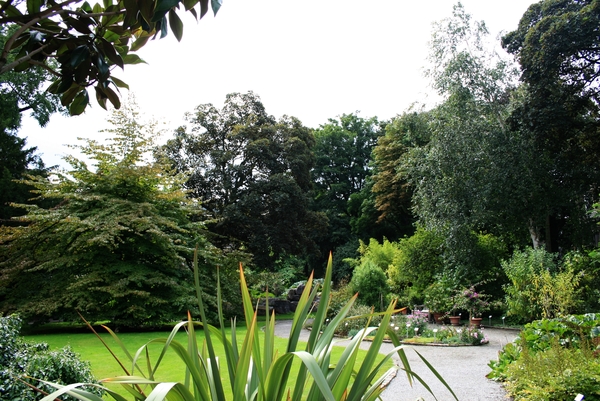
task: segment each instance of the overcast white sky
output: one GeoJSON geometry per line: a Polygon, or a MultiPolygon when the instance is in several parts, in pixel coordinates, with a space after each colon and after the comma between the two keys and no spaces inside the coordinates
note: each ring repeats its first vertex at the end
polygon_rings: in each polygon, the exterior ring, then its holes
{"type": "MultiPolygon", "coordinates": [[[[285,114],[297,117],[307,126],[315,128],[340,114],[359,111],[362,117],[376,116],[380,119],[388,119],[403,112],[414,102],[430,102],[435,99],[423,74],[432,22],[450,17],[454,0],[375,0],[369,1],[347,0],[328,0],[308,2],[285,0],[223,0],[223,6],[215,18],[210,12],[197,24],[192,18],[184,19],[184,33],[182,42],[178,43],[171,33],[164,39],[149,42],[138,54],[149,64],[126,66],[125,71],[115,70],[113,74],[130,85],[144,114],[166,124],[168,131],[182,124],[183,114],[206,102],[221,107],[227,93],[253,91],[260,96],[269,114],[279,117],[285,114]]],[[[76,117],[53,116],[46,128],[40,128],[32,119],[26,118],[19,136],[27,137],[29,146],[37,146],[46,165],[60,164],[62,155],[71,152],[63,145],[77,143],[77,137],[103,137],[97,131],[106,127],[105,120],[108,115],[94,100],[84,115],[76,117]]],[[[516,29],[519,20],[533,0],[462,0],[466,10],[474,19],[485,21],[492,35],[516,29]]],[[[123,98],[127,97],[127,91],[122,91],[123,98]]]]}

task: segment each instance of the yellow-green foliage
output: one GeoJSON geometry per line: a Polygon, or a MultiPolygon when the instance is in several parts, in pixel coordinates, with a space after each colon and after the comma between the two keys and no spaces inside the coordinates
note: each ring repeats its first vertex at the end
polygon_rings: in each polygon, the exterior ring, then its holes
{"type": "Polygon", "coordinates": [[[576,274],[571,265],[560,266],[556,261],[553,255],[542,249],[531,249],[524,251],[516,251],[511,259],[502,264],[505,272],[510,281],[505,287],[508,314],[529,322],[536,318],[551,318],[567,314],[575,309],[578,301],[578,288],[580,275],[576,274]]]}
{"type": "Polygon", "coordinates": [[[572,401],[579,394],[585,394],[585,400],[600,400],[600,359],[592,357],[592,352],[588,349],[581,349],[567,348],[560,346],[557,340],[552,342],[551,347],[544,351],[533,353],[524,348],[519,359],[507,366],[507,375],[510,379],[505,384],[508,393],[516,401],[524,400],[531,401],[572,401]]]}
{"type": "Polygon", "coordinates": [[[400,302],[407,305],[420,304],[424,301],[424,291],[434,280],[434,276],[442,272],[443,268],[442,253],[442,238],[432,232],[419,227],[413,236],[400,240],[396,246],[396,250],[393,261],[387,272],[391,289],[394,294],[400,297],[400,302]]]}

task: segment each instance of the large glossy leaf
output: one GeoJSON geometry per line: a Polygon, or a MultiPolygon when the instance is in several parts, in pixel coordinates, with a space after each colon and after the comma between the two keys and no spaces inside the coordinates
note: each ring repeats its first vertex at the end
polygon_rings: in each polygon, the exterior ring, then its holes
{"type": "Polygon", "coordinates": [[[90,53],[89,49],[87,45],[80,45],[75,48],[70,55],[70,59],[69,64],[72,68],[74,68],[80,64],[83,60],[89,57],[90,57],[90,53]]]}
{"type": "Polygon", "coordinates": [[[171,9],[177,5],[182,0],[157,0],[157,4],[154,10],[153,17],[152,15],[151,21],[154,22],[160,21],[167,13],[171,9]]]}
{"type": "Polygon", "coordinates": [[[188,11],[189,11],[195,7],[195,5],[201,0],[184,0],[183,2],[185,10],[188,11]]]}
{"type": "Polygon", "coordinates": [[[208,12],[208,8],[209,0],[200,0],[200,10],[201,10],[200,14],[200,18],[204,17],[204,15],[208,12]]]}
{"type": "Polygon", "coordinates": [[[222,0],[211,0],[211,4],[214,15],[216,15],[222,5],[222,0]]]}
{"type": "Polygon", "coordinates": [[[128,54],[124,57],[123,58],[124,64],[135,64],[146,63],[145,61],[140,58],[137,54],[128,54]]]}
{"type": "Polygon", "coordinates": [[[169,10],[169,22],[172,31],[178,41],[181,41],[183,33],[183,24],[181,20],[174,9],[170,9],[172,10],[169,10]]]}
{"type": "Polygon", "coordinates": [[[66,107],[70,105],[70,104],[76,96],[82,89],[82,87],[76,84],[74,84],[66,91],[65,91],[61,97],[61,104],[66,107]]]}
{"type": "Polygon", "coordinates": [[[108,97],[107,96],[104,92],[102,87],[98,85],[96,87],[95,85],[96,98],[97,102],[103,109],[107,110],[106,103],[108,97]]]}
{"type": "Polygon", "coordinates": [[[118,88],[122,88],[129,89],[129,85],[123,81],[111,75],[110,81],[111,80],[118,88]]]}
{"type": "Polygon", "coordinates": [[[40,11],[42,4],[43,6],[44,0],[27,0],[27,12],[30,14],[34,14],[40,11]]]}
{"type": "Polygon", "coordinates": [[[69,107],[69,113],[72,115],[80,115],[85,109],[89,103],[89,96],[87,91],[88,90],[84,89],[79,92],[71,103],[69,107]]]}
{"type": "Polygon", "coordinates": [[[137,1],[133,0],[124,0],[123,4],[125,8],[126,14],[123,25],[126,27],[129,27],[133,25],[137,22],[137,16],[139,9],[137,1]]]}
{"type": "Polygon", "coordinates": [[[116,51],[113,45],[103,38],[100,38],[100,45],[105,55],[113,64],[117,65],[122,68],[124,67],[124,63],[122,58],[116,51]]]}
{"type": "Polygon", "coordinates": [[[101,82],[106,80],[109,76],[110,75],[109,66],[102,55],[97,53],[96,57],[92,58],[92,61],[96,67],[98,71],[99,77],[101,82]]]}
{"type": "Polygon", "coordinates": [[[121,105],[120,99],[116,92],[113,91],[110,87],[106,87],[105,89],[104,87],[104,92],[107,96],[108,99],[112,104],[115,109],[119,109],[121,105]]]}
{"type": "Polygon", "coordinates": [[[151,36],[147,35],[143,35],[136,39],[131,46],[131,51],[136,51],[143,47],[148,41],[149,40],[151,36]]]}
{"type": "Polygon", "coordinates": [[[88,35],[92,33],[91,28],[90,30],[89,25],[93,24],[92,18],[83,17],[75,18],[67,17],[63,19],[67,24],[73,27],[76,31],[85,35],[88,35]]]}

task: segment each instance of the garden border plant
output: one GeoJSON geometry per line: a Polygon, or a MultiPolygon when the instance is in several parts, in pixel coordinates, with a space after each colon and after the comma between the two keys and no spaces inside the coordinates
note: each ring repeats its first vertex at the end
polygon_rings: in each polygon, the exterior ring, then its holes
{"type": "Polygon", "coordinates": [[[490,361],[489,366],[492,370],[487,377],[493,380],[504,382],[509,395],[516,400],[572,400],[579,393],[585,395],[585,400],[600,400],[600,318],[600,314],[589,313],[582,315],[572,315],[559,318],[538,320],[527,324],[515,341],[506,345],[498,355],[498,360],[490,361]]]}
{"type": "MultiPolygon", "coordinates": [[[[378,328],[366,325],[350,342],[337,362],[330,360],[335,328],[343,322],[356,299],[354,295],[329,324],[325,324],[331,289],[332,259],[330,254],[321,295],[321,301],[314,315],[313,328],[305,349],[298,350],[300,332],[311,310],[320,288],[313,286],[312,274],[307,283],[295,313],[286,351],[280,355],[274,348],[275,317],[267,313],[262,345],[259,336],[260,329],[257,323],[257,313],[253,307],[242,268],[240,265],[240,281],[244,314],[248,328],[240,349],[236,336],[235,320],[232,321],[231,339],[226,336],[221,305],[220,282],[217,287],[219,327],[207,324],[195,255],[194,262],[195,284],[201,317],[201,322],[194,322],[188,314],[188,320],[177,324],[168,337],[151,340],[133,355],[122,347],[129,360],[130,371],[122,364],[127,375],[105,379],[100,382],[121,384],[138,400],[162,400],[166,398],[188,401],[197,400],[225,401],[224,385],[219,374],[221,364],[216,355],[213,340],[224,344],[226,369],[234,400],[278,401],[283,399],[298,400],[377,400],[383,389],[382,384],[388,372],[379,372],[387,360],[397,353],[410,384],[417,380],[432,394],[430,387],[411,369],[403,347],[389,323],[395,310],[395,302],[391,302],[385,312],[380,313],[381,323],[373,339],[373,342],[360,366],[355,366],[360,344],[365,337],[378,328]],[[185,367],[186,378],[183,383],[160,381],[155,375],[162,359],[169,348],[180,357],[185,367]],[[380,347],[387,333],[395,348],[380,361],[376,362],[380,347]],[[287,387],[293,360],[301,360],[300,369],[293,388],[287,387]],[[164,345],[159,356],[154,362],[149,356],[148,345],[156,343],[164,345]],[[183,327],[188,334],[187,346],[174,340],[174,335],[183,327]],[[201,347],[196,343],[195,325],[205,329],[205,342],[201,347]]],[[[50,401],[67,393],[85,401],[101,401],[99,397],[80,389],[81,383],[64,386],[48,383],[59,389],[41,400],[50,401]]],[[[456,397],[449,386],[431,365],[416,350],[414,351],[446,388],[456,397]]],[[[117,401],[126,401],[124,397],[101,385],[96,385],[117,401]]],[[[107,328],[119,345],[118,335],[107,328]]]]}

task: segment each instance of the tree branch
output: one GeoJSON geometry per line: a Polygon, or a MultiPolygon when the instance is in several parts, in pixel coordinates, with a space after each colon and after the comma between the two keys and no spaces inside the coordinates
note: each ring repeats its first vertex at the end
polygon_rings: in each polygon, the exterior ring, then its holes
{"type": "Polygon", "coordinates": [[[3,64],[3,59],[0,59],[0,75],[13,69],[17,66],[24,62],[31,60],[32,56],[39,53],[47,47],[48,47],[49,43],[46,43],[33,51],[22,57],[8,64],[3,64]]]}
{"type": "Polygon", "coordinates": [[[35,60],[31,60],[30,63],[38,66],[45,69],[46,70],[53,75],[60,78],[61,76],[61,74],[46,64],[35,60]]]}
{"type": "MultiPolygon", "coordinates": [[[[14,68],[22,62],[27,61],[27,57],[31,60],[31,55],[37,53],[48,45],[44,45],[32,52],[27,56],[20,59],[21,60],[18,64],[10,63],[10,68],[7,67],[8,54],[15,40],[23,33],[40,21],[58,14],[69,4],[81,1],[82,0],[66,0],[65,2],[55,5],[48,9],[41,12],[39,16],[35,17],[23,25],[7,40],[0,56],[0,75],[14,68]]],[[[7,23],[11,18],[0,19],[0,25],[7,23]]]]}
{"type": "Polygon", "coordinates": [[[37,13],[31,14],[26,14],[21,16],[13,17],[8,17],[0,18],[0,25],[11,23],[28,24],[29,22],[25,23],[22,21],[26,21],[30,18],[37,19],[43,19],[55,15],[59,12],[63,11],[64,7],[68,6],[70,4],[82,1],[83,0],[66,0],[65,2],[57,4],[58,3],[53,3],[53,6],[43,11],[37,13]]]}
{"type": "Polygon", "coordinates": [[[66,13],[82,17],[94,18],[98,17],[109,16],[117,15],[125,12],[123,10],[110,12],[94,13],[89,13],[81,12],[74,10],[62,10],[66,13]]]}

